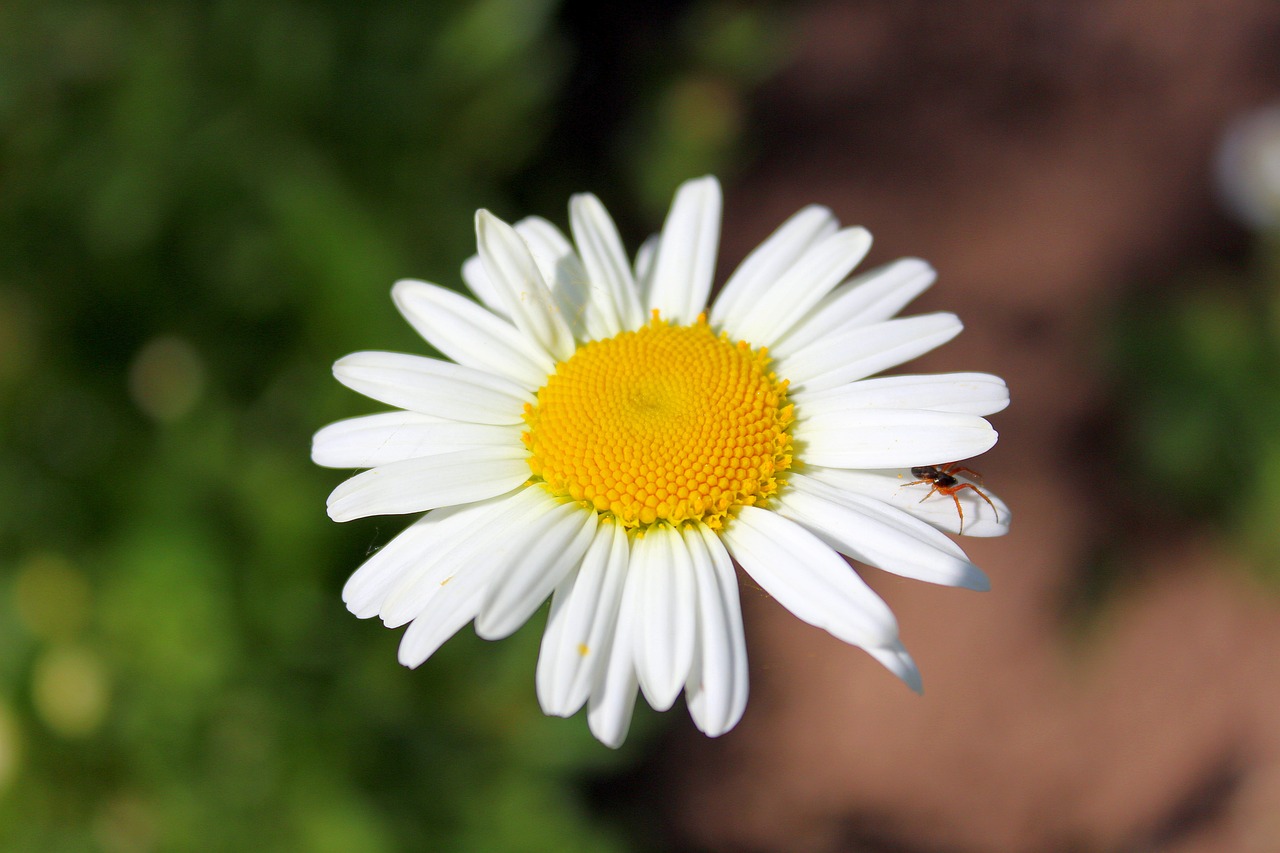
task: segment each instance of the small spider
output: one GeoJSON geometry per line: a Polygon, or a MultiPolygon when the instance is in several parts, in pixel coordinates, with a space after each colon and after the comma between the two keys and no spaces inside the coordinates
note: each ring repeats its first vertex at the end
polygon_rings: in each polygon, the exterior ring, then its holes
{"type": "Polygon", "coordinates": [[[961,482],[956,475],[962,473],[981,479],[978,472],[953,462],[938,466],[920,466],[911,468],[912,475],[920,479],[903,485],[903,487],[927,483],[931,483],[931,489],[919,502],[923,502],[936,493],[952,497],[960,519],[959,535],[963,535],[964,515],[957,493],[969,488],[989,504],[998,522],[998,511],[991,500],[981,489],[969,482],[961,482]]]}

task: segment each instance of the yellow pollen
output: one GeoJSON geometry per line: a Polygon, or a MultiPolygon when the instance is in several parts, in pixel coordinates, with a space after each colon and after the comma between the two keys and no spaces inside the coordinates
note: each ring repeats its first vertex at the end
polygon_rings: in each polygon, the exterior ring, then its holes
{"type": "Polygon", "coordinates": [[[761,504],[775,494],[791,461],[792,406],[786,400],[787,383],[768,371],[768,352],[714,333],[702,314],[692,326],[674,325],[661,320],[655,310],[652,321],[640,330],[585,344],[556,370],[523,415],[529,429],[523,434],[533,476],[557,496],[587,504],[632,528],[699,520],[716,530],[740,506],[761,504]]]}

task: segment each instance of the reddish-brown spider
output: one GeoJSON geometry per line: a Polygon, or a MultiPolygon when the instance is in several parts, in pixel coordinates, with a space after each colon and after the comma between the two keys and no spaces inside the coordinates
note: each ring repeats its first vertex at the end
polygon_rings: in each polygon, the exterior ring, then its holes
{"type": "Polygon", "coordinates": [[[960,521],[959,534],[963,535],[964,515],[957,493],[969,488],[989,504],[998,522],[998,511],[988,496],[974,484],[960,481],[956,475],[963,473],[975,478],[982,479],[977,472],[953,462],[938,466],[918,466],[911,469],[912,475],[920,479],[903,485],[908,486],[931,483],[931,490],[919,501],[922,502],[937,493],[951,497],[955,503],[960,521]]]}

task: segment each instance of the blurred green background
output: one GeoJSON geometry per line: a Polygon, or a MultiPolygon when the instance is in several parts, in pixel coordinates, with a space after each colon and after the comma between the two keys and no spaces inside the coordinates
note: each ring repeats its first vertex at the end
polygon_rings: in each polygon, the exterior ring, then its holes
{"type": "Polygon", "coordinates": [[[592,189],[631,227],[656,227],[676,181],[736,163],[744,95],[769,74],[784,44],[765,8],[703,3],[563,7],[550,0],[343,3],[229,0],[165,4],[18,0],[0,5],[0,546],[0,849],[17,851],[312,850],[628,850],[627,831],[588,808],[583,783],[635,762],[656,718],[643,716],[620,754],[597,745],[582,721],[543,718],[532,692],[539,624],[492,646],[465,631],[415,674],[394,662],[398,634],[349,616],[338,597],[345,576],[406,523],[393,518],[336,526],[324,515],[324,497],[343,477],[308,462],[310,435],[326,422],[378,409],[332,380],[329,364],[353,349],[425,350],[389,302],[390,283],[411,275],[458,287],[460,263],[474,251],[472,213],[481,205],[511,219],[534,212],[562,221],[569,192],[592,189]]]}

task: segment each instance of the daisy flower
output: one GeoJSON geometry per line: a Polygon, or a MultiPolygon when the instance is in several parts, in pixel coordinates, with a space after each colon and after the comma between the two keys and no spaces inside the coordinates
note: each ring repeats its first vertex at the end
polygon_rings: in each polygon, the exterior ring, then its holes
{"type": "Polygon", "coordinates": [[[864,228],[840,228],[831,211],[812,205],[795,214],[744,260],[708,309],[719,239],[722,191],[714,177],[681,185],[662,230],[629,262],[612,219],[594,195],[576,195],[569,203],[571,239],[540,217],[509,225],[482,209],[475,217],[479,252],[463,266],[463,277],[479,303],[435,284],[401,280],[391,293],[404,318],[449,361],[390,352],[361,352],[340,359],[333,369],[339,382],[396,410],[342,421],[316,433],[312,459],[322,466],[365,469],[338,486],[327,502],[335,522],[382,514],[425,513],[359,568],[344,587],[344,600],[354,615],[406,628],[398,651],[401,663],[416,668],[467,622],[486,640],[507,637],[552,598],[536,670],[536,694],[545,713],[570,717],[585,705],[591,732],[609,747],[622,744],[639,690],[655,709],[668,710],[682,691],[695,725],[712,737],[732,729],[744,711],[749,683],[735,563],[796,616],[864,650],[917,691],[920,674],[900,640],[895,616],[844,558],[933,583],[985,590],[988,581],[943,531],[990,537],[1007,531],[1009,509],[991,493],[914,475],[987,451],[998,437],[984,417],[1007,406],[1004,381],[978,373],[868,377],[932,350],[957,335],[962,323],[949,312],[894,318],[935,276],[929,264],[908,258],[850,279],[872,242],[864,228]]]}

